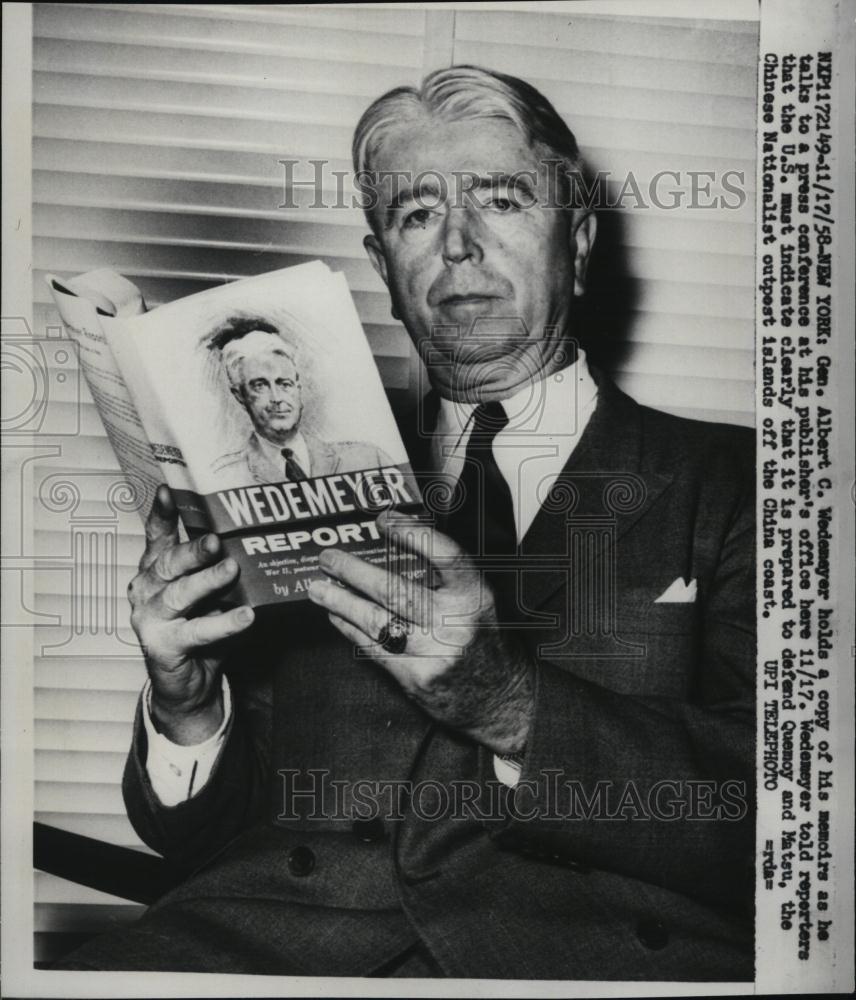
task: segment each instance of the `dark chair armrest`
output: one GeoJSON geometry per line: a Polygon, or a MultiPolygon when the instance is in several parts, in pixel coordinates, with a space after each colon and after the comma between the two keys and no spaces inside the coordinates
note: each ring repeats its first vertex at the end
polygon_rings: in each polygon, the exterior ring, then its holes
{"type": "Polygon", "coordinates": [[[38,822],[33,823],[34,867],[42,871],[103,892],[136,902],[151,904],[177,884],[180,877],[164,859],[49,826],[38,822]]]}

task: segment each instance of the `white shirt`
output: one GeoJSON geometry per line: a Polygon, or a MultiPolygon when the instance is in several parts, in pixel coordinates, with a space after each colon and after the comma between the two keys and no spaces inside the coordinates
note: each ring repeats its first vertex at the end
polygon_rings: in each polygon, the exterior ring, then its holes
{"type": "Polygon", "coordinates": [[[284,447],[290,448],[295,459],[306,476],[311,477],[311,463],[307,443],[298,429],[286,446],[278,446],[257,433],[256,436],[261,450],[270,464],[276,467],[281,467],[283,476],[285,479],[285,458],[282,453],[284,447]]]}
{"type": "MultiPolygon", "coordinates": [[[[494,437],[493,454],[500,472],[509,486],[512,498],[518,542],[524,537],[553,485],[572,454],[596,407],[597,387],[589,372],[584,352],[580,350],[575,364],[535,384],[529,384],[501,403],[509,419],[508,425],[494,437]]],[[[431,457],[434,468],[458,479],[462,472],[467,444],[472,431],[472,419],[476,403],[455,403],[441,399],[437,424],[431,444],[431,457]]]]}
{"type": "MultiPolygon", "coordinates": [[[[524,537],[556,479],[571,456],[594,411],[597,399],[597,387],[589,372],[584,352],[580,350],[575,364],[540,381],[526,386],[502,403],[510,423],[494,438],[493,451],[497,465],[511,491],[518,541],[524,537]]],[[[149,687],[144,691],[143,717],[149,742],[149,752],[146,764],[152,787],[162,804],[170,807],[188,799],[199,792],[209,778],[231,724],[232,712],[229,684],[223,676],[224,719],[218,730],[202,744],[180,747],[155,731],[149,711],[149,687]]],[[[432,463],[436,469],[458,478],[462,470],[476,404],[455,403],[442,399],[432,443],[432,463]]],[[[514,787],[521,773],[514,764],[494,756],[494,769],[498,779],[514,787]]],[[[297,460],[309,475],[308,452],[301,436],[305,456],[292,444],[297,460]]]]}
{"type": "Polygon", "coordinates": [[[176,744],[155,729],[150,710],[151,684],[148,680],[143,690],[142,716],[148,743],[146,767],[152,787],[162,804],[166,806],[174,806],[193,797],[207,783],[221,748],[230,729],[233,716],[230,686],[224,674],[222,679],[223,719],[217,731],[202,743],[186,746],[176,744]]]}

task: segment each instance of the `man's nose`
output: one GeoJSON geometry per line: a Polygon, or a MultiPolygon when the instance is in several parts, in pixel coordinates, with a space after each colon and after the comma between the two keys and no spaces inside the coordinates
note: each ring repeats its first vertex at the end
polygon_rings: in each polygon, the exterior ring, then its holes
{"type": "Polygon", "coordinates": [[[457,264],[469,259],[477,263],[481,261],[483,252],[478,220],[466,206],[457,206],[449,209],[444,222],[442,237],[443,241],[442,252],[444,264],[457,264]]]}

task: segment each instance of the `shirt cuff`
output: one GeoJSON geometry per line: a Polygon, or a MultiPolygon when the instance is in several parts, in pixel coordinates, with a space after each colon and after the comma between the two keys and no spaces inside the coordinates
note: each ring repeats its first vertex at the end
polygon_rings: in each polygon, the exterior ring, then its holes
{"type": "Polygon", "coordinates": [[[510,755],[501,755],[493,754],[493,765],[495,774],[498,780],[508,787],[516,787],[520,779],[522,769],[522,765],[510,755]]]}
{"type": "Polygon", "coordinates": [[[174,806],[191,798],[200,792],[209,779],[232,721],[232,701],[230,687],[224,674],[222,680],[223,720],[215,733],[201,743],[187,746],[176,744],[156,730],[151,715],[151,682],[147,681],[143,690],[142,713],[148,744],[146,768],[152,788],[162,805],[174,806]]]}

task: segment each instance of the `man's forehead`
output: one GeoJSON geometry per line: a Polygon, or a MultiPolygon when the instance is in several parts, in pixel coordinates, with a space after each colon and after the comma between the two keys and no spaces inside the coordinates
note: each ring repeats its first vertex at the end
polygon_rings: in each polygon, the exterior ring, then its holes
{"type": "Polygon", "coordinates": [[[249,370],[264,371],[274,368],[280,370],[287,369],[296,374],[296,368],[293,362],[285,353],[282,348],[272,344],[270,347],[243,359],[243,369],[246,375],[249,370]]]}
{"type": "MultiPolygon", "coordinates": [[[[528,144],[525,137],[512,122],[502,119],[469,119],[450,123],[427,115],[419,119],[390,128],[373,159],[373,169],[380,173],[387,172],[401,176],[401,187],[420,179],[427,184],[433,174],[442,175],[449,184],[457,176],[491,176],[539,169],[539,157],[528,144]]],[[[384,183],[382,187],[386,192],[392,187],[384,183]]]]}

